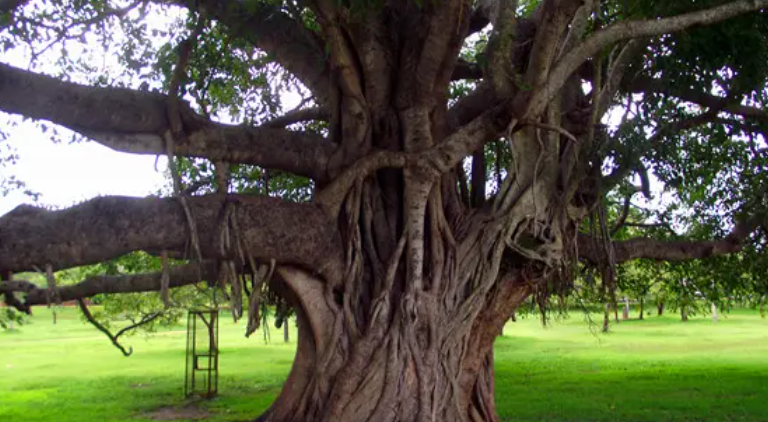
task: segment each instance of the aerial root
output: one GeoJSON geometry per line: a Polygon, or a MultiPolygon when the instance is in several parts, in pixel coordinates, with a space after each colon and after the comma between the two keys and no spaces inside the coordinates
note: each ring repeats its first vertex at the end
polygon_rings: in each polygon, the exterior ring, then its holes
{"type": "Polygon", "coordinates": [[[165,308],[169,308],[171,305],[169,294],[170,277],[168,260],[167,255],[167,251],[163,250],[161,254],[162,271],[161,280],[161,285],[160,296],[165,308]]]}
{"type": "MultiPolygon", "coordinates": [[[[254,280],[251,294],[249,298],[248,318],[246,332],[246,337],[248,337],[260,327],[260,315],[259,311],[261,292],[262,286],[270,280],[273,276],[276,264],[274,258],[270,263],[269,267],[264,266],[260,267],[258,271],[254,270],[252,275],[254,280]]],[[[251,263],[253,266],[253,261],[250,257],[251,263]]]]}
{"type": "Polygon", "coordinates": [[[246,337],[250,336],[261,324],[261,318],[260,305],[263,286],[270,280],[274,272],[276,264],[275,259],[271,260],[269,265],[258,265],[252,254],[252,249],[243,235],[240,228],[237,203],[226,201],[219,226],[219,253],[221,257],[217,285],[226,295],[226,288],[228,283],[230,292],[229,298],[233,319],[237,322],[243,315],[243,297],[244,289],[248,301],[246,337]],[[249,293],[246,285],[245,272],[249,268],[252,281],[251,291],[249,293]]]}
{"type": "Polygon", "coordinates": [[[44,275],[47,283],[46,298],[47,306],[50,308],[52,300],[59,306],[61,305],[61,299],[57,287],[57,283],[53,271],[52,265],[47,263],[44,275]]]}
{"type": "Polygon", "coordinates": [[[174,146],[177,141],[183,141],[185,137],[179,104],[179,87],[184,76],[189,57],[196,40],[204,28],[206,18],[202,12],[193,31],[179,46],[179,57],[171,78],[168,97],[168,109],[167,113],[170,129],[165,132],[164,136],[169,169],[172,177],[174,194],[178,199],[183,209],[186,218],[193,250],[198,263],[202,264],[202,256],[197,228],[192,213],[184,195],[180,176],[175,164],[174,146]]]}

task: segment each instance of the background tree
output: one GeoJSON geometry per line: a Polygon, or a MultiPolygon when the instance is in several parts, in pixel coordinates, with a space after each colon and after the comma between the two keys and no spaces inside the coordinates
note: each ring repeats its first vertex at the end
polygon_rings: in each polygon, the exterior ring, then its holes
{"type": "Polygon", "coordinates": [[[542,298],[572,283],[577,259],[597,268],[605,292],[616,293],[616,264],[638,258],[679,261],[734,253],[762,237],[765,100],[767,0],[636,2],[567,0],[472,2],[467,0],[362,2],[358,1],[39,2],[1,1],[3,48],[29,47],[32,71],[0,63],[0,110],[60,125],[86,138],[126,153],[168,155],[174,195],[148,198],[101,197],[59,212],[24,205],[0,218],[0,287],[7,303],[20,309],[46,302],[45,290],[12,276],[40,265],[59,270],[108,260],[137,250],[185,261],[150,273],[90,276],[80,283],[55,289],[61,299],[178,288],[204,280],[228,291],[233,315],[247,314],[252,329],[263,285],[295,307],[299,329],[297,354],[284,390],[261,419],[275,421],[497,420],[493,399],[492,344],[510,313],[528,297],[542,298]],[[606,195],[639,180],[647,193],[651,174],[673,189],[698,219],[710,216],[713,238],[659,239],[652,236],[613,241],[606,195]],[[260,190],[256,175],[288,175],[286,191],[260,190]],[[603,117],[618,103],[625,111],[618,125],[605,126],[603,117]],[[280,97],[288,92],[302,98],[296,108],[283,112],[280,97]],[[208,189],[191,189],[192,178],[215,178],[208,189]]]}

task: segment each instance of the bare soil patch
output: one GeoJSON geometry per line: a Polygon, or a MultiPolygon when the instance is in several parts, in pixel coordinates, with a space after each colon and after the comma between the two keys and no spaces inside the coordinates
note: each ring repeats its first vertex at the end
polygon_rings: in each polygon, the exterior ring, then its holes
{"type": "Polygon", "coordinates": [[[202,420],[209,417],[213,414],[206,409],[201,408],[195,403],[191,403],[181,407],[173,406],[162,407],[147,413],[146,416],[152,420],[161,421],[196,420],[202,420]]]}

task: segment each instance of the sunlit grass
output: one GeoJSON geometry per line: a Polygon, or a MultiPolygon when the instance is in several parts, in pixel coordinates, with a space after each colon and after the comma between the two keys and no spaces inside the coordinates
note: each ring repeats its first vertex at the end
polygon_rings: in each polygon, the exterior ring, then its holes
{"type": "MultiPolygon", "coordinates": [[[[768,416],[768,322],[752,311],[739,311],[723,316],[715,326],[707,315],[681,323],[677,316],[648,317],[646,321],[627,321],[614,326],[609,335],[596,335],[578,312],[545,328],[534,317],[508,324],[496,345],[497,401],[500,416],[506,421],[767,421],[768,416]]],[[[135,354],[125,359],[101,333],[82,323],[75,309],[64,309],[54,327],[48,309],[38,308],[30,324],[11,332],[0,332],[0,420],[24,422],[39,421],[148,421],[147,413],[162,406],[182,406],[186,336],[181,325],[148,337],[139,335],[124,340],[134,348],[135,354]]],[[[220,397],[199,405],[212,411],[211,421],[240,421],[253,418],[272,402],[290,367],[296,343],[283,343],[281,330],[272,329],[272,341],[266,344],[260,332],[245,340],[243,323],[235,325],[222,313],[220,397]]]]}
{"type": "Polygon", "coordinates": [[[768,421],[768,322],[752,311],[737,311],[722,316],[716,326],[708,315],[681,323],[678,316],[649,317],[644,321],[630,320],[613,326],[612,332],[606,335],[594,335],[583,321],[583,316],[575,314],[569,320],[558,322],[547,328],[530,319],[516,324],[508,324],[503,337],[496,343],[497,397],[498,410],[504,420],[517,421],[768,421]]]}

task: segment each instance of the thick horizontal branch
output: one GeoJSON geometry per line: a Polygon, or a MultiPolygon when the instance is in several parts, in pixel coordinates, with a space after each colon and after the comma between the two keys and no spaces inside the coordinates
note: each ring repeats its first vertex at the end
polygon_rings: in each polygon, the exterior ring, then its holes
{"type": "MultiPolygon", "coordinates": [[[[155,272],[124,275],[97,275],[89,276],[80,282],[72,285],[57,287],[55,294],[62,301],[69,301],[92,297],[99,294],[111,294],[159,291],[161,287],[162,272],[155,272]]],[[[214,263],[210,262],[202,266],[194,263],[169,268],[169,288],[175,288],[193,284],[204,280],[215,280],[217,275],[214,263]]],[[[47,304],[50,299],[48,289],[22,280],[0,282],[0,293],[18,292],[27,294],[23,305],[28,306],[47,304]]]]}
{"type": "Polygon", "coordinates": [[[545,83],[537,87],[530,103],[525,117],[532,117],[540,114],[544,109],[549,101],[556,95],[572,73],[576,71],[585,61],[599,53],[602,49],[618,41],[634,38],[649,37],[680,31],[693,26],[714,24],[743,14],[760,10],[768,6],[768,0],[738,0],[716,7],[671,17],[651,20],[625,21],[610,26],[593,34],[563,56],[553,69],[545,83]]]}
{"type": "MultiPolygon", "coordinates": [[[[174,154],[178,156],[206,158],[212,161],[224,161],[232,163],[257,165],[272,169],[280,170],[321,181],[325,179],[328,162],[336,147],[321,136],[271,127],[251,127],[217,124],[196,130],[174,144],[174,154]]],[[[93,132],[81,130],[83,134],[97,142],[115,150],[128,153],[157,155],[165,153],[165,143],[160,135],[150,134],[122,134],[93,132]]]]}
{"type": "MultiPolygon", "coordinates": [[[[169,128],[167,108],[168,100],[165,95],[119,88],[105,88],[85,86],[0,64],[0,110],[36,119],[44,119],[66,127],[118,151],[140,154],[164,154],[167,150],[162,136],[169,128]]],[[[252,164],[322,180],[325,176],[326,164],[335,147],[320,136],[270,127],[229,126],[210,122],[186,106],[180,110],[186,139],[174,145],[174,153],[181,156],[198,157],[237,163],[252,164]]]]}
{"type": "MultiPolygon", "coordinates": [[[[641,258],[668,261],[681,261],[706,258],[739,252],[749,235],[762,224],[763,219],[756,217],[736,224],[732,232],[724,238],[719,240],[699,241],[673,240],[662,240],[640,237],[622,241],[614,241],[615,261],[619,263],[641,258]]],[[[594,263],[600,262],[600,256],[603,252],[602,243],[585,234],[579,234],[578,239],[579,257],[594,263]]]]}
{"type": "MultiPolygon", "coordinates": [[[[0,218],[0,271],[18,273],[51,264],[54,271],[99,262],[139,250],[185,250],[189,239],[188,223],[179,200],[175,198],[156,198],[100,197],[62,211],[51,211],[29,206],[20,206],[0,218]]],[[[326,277],[336,277],[343,266],[341,243],[332,221],[318,204],[293,203],[267,197],[214,196],[186,198],[199,235],[200,248],[204,258],[221,258],[221,222],[226,206],[233,207],[239,227],[239,235],[254,258],[265,263],[273,259],[279,264],[292,264],[315,271],[326,277]]]]}
{"type": "MultiPolygon", "coordinates": [[[[165,96],[157,93],[138,91],[122,88],[98,88],[67,82],[48,76],[16,68],[0,62],[0,111],[18,114],[31,118],[48,120],[69,128],[86,128],[92,131],[106,131],[120,133],[160,133],[167,128],[166,107],[167,100],[165,96]]],[[[190,118],[195,114],[187,106],[183,111],[186,118],[190,118]]]]}

